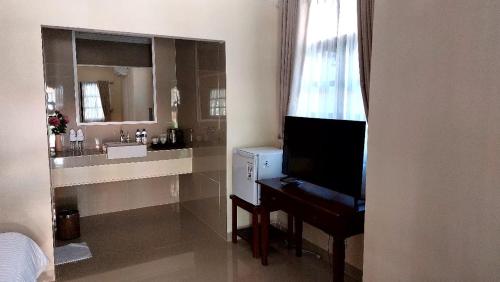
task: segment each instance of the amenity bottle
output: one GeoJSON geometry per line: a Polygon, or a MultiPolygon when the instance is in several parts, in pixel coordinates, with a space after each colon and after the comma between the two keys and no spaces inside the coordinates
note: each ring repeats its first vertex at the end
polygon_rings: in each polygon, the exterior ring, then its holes
{"type": "Polygon", "coordinates": [[[142,138],[142,144],[147,145],[147,133],[146,129],[143,129],[141,136],[142,138]]]}

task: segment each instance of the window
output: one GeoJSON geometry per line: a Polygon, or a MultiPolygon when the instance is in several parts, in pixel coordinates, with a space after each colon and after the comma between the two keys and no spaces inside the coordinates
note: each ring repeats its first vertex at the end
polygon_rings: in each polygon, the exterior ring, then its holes
{"type": "Polygon", "coordinates": [[[313,0],[310,4],[307,20],[307,24],[303,54],[303,62],[299,69],[300,82],[298,88],[291,91],[289,115],[309,117],[359,120],[365,120],[365,116],[360,85],[357,37],[357,9],[355,0],[313,0]]]}
{"type": "MultiPolygon", "coordinates": [[[[292,85],[288,115],[297,116],[366,121],[360,84],[358,48],[357,5],[357,0],[312,0],[309,7],[306,26],[304,47],[296,49],[296,56],[302,58],[302,62],[294,67],[294,78],[299,82],[292,85]]],[[[365,187],[367,150],[365,138],[365,156],[363,166],[363,187],[365,187]]]]}
{"type": "Polygon", "coordinates": [[[98,84],[95,82],[80,82],[81,96],[81,100],[82,104],[80,105],[82,110],[83,116],[83,122],[97,122],[104,121],[105,119],[104,113],[102,105],[101,100],[98,84]]]}
{"type": "Polygon", "coordinates": [[[226,110],[225,89],[211,89],[210,92],[210,116],[215,117],[221,116],[225,116],[226,114],[226,110]]]}

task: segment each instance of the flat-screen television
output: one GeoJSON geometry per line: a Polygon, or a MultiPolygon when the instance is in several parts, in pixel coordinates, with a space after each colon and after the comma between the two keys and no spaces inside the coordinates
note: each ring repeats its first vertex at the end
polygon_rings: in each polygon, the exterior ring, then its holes
{"type": "Polygon", "coordinates": [[[360,199],[362,194],[362,177],[366,122],[356,121],[295,117],[288,116],[285,118],[284,135],[283,160],[282,173],[290,177],[305,181],[360,199]]]}

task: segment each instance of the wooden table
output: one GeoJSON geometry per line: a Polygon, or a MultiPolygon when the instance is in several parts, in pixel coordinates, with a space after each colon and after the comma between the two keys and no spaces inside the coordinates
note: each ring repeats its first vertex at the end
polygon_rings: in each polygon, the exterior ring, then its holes
{"type": "MultiPolygon", "coordinates": [[[[259,222],[260,210],[261,210],[260,205],[254,205],[244,200],[233,194],[230,197],[232,204],[232,242],[237,244],[237,236],[238,236],[247,241],[251,242],[252,248],[252,254],[254,258],[258,258],[260,255],[260,220],[259,222]],[[237,229],[237,210],[238,206],[251,214],[251,227],[241,229],[237,229]]],[[[290,216],[288,216],[288,224],[286,236],[289,249],[293,240],[293,218],[290,216]]],[[[279,229],[271,227],[270,233],[275,235],[273,236],[279,239],[283,237],[279,229]]]]}
{"type": "Polygon", "coordinates": [[[363,233],[364,229],[364,217],[365,209],[364,205],[355,205],[352,197],[328,189],[305,182],[298,186],[288,185],[283,185],[279,178],[275,178],[256,181],[261,185],[261,261],[263,265],[268,265],[270,211],[277,210],[284,210],[289,216],[293,216],[295,223],[295,237],[296,255],[301,257],[302,251],[302,223],[306,222],[320,229],[333,236],[333,281],[344,281],[345,241],[348,237],[363,233]]]}

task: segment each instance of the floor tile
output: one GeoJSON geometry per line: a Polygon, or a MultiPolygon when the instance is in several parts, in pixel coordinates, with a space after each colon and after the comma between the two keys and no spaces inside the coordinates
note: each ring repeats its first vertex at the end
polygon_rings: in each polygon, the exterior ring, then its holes
{"type": "MultiPolygon", "coordinates": [[[[87,242],[94,257],[84,261],[58,266],[56,268],[57,281],[270,281],[274,282],[285,281],[331,281],[331,266],[326,262],[306,253],[302,258],[295,257],[293,251],[286,249],[284,244],[278,243],[272,246],[269,259],[269,265],[265,267],[260,264],[260,260],[252,258],[249,244],[243,241],[233,244],[224,240],[187,210],[176,204],[165,205],[81,218],[81,230],[82,236],[78,241],[87,242]]],[[[353,281],[346,276],[346,281],[353,281]]]]}

